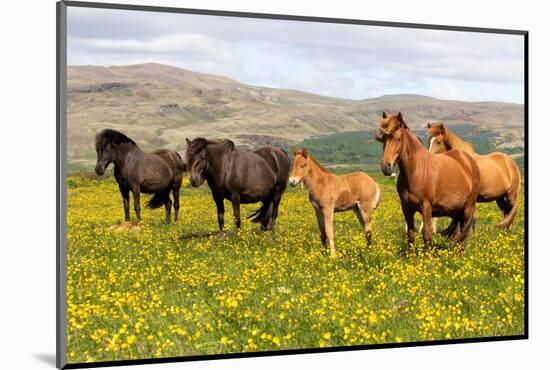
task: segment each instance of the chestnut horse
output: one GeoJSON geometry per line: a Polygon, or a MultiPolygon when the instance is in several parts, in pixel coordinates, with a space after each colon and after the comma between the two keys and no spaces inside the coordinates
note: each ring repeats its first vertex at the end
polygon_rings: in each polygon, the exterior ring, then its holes
{"type": "Polygon", "coordinates": [[[323,245],[329,244],[331,257],[335,257],[335,251],[333,237],[333,213],[342,211],[353,210],[362,226],[365,234],[367,245],[371,243],[371,231],[370,227],[371,217],[371,211],[377,207],[380,199],[380,189],[377,183],[364,172],[356,172],[340,176],[336,176],[327,170],[305,149],[299,150],[294,150],[294,158],[291,175],[289,180],[292,187],[304,183],[309,192],[309,199],[315,211],[320,232],[321,241],[323,245]]]}
{"type": "Polygon", "coordinates": [[[494,152],[487,155],[480,155],[474,152],[472,145],[464,141],[453,133],[441,123],[429,123],[427,126],[430,145],[429,151],[434,154],[441,153],[454,149],[459,149],[465,151],[473,157],[477,164],[480,170],[480,189],[477,202],[490,202],[495,201],[503,214],[504,218],[498,225],[498,227],[510,229],[514,220],[518,208],[521,179],[520,171],[516,163],[509,155],[499,152],[494,152]]]}
{"type": "Polygon", "coordinates": [[[415,236],[414,214],[418,212],[422,214],[423,220],[423,228],[422,232],[424,243],[430,246],[432,239],[431,221],[432,217],[450,216],[453,221],[443,233],[447,236],[454,236],[455,241],[463,246],[470,233],[474,220],[476,200],[479,190],[480,177],[478,166],[470,155],[460,150],[452,150],[439,155],[430,154],[418,139],[408,128],[401,114],[393,115],[386,115],[384,111],[379,126],[379,131],[375,139],[383,143],[383,159],[381,164],[382,172],[387,176],[391,175],[396,164],[399,168],[399,173],[397,181],[397,190],[400,198],[402,209],[407,225],[407,230],[409,249],[414,244],[415,236]]]}

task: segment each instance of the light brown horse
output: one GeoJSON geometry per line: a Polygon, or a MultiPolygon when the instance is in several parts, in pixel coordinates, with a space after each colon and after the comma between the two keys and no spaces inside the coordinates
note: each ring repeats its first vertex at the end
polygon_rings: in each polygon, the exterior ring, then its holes
{"type": "Polygon", "coordinates": [[[430,144],[429,151],[434,154],[446,152],[453,149],[460,149],[470,154],[476,162],[480,170],[480,189],[477,202],[490,202],[495,201],[503,214],[504,218],[497,226],[510,229],[516,214],[518,206],[521,181],[521,176],[520,171],[516,163],[509,155],[499,152],[494,152],[487,155],[480,155],[474,152],[472,145],[464,141],[452,132],[441,123],[430,123],[427,125],[430,144]]]}
{"type": "Polygon", "coordinates": [[[328,240],[331,257],[335,257],[335,252],[333,236],[333,212],[341,212],[349,210],[353,210],[362,226],[365,234],[367,245],[371,244],[371,230],[370,226],[372,210],[376,208],[380,199],[380,189],[377,183],[364,172],[356,172],[340,176],[335,175],[326,170],[305,148],[301,150],[294,149],[294,158],[291,175],[289,181],[292,187],[302,183],[308,188],[310,201],[315,211],[320,232],[321,241],[325,246],[328,240]]]}
{"type": "Polygon", "coordinates": [[[480,176],[478,166],[470,155],[460,150],[452,150],[440,155],[435,155],[428,152],[417,137],[408,128],[401,114],[387,116],[385,111],[379,124],[379,132],[375,138],[384,144],[383,160],[381,164],[382,172],[387,176],[392,175],[395,164],[399,167],[399,173],[397,181],[397,189],[401,202],[402,209],[407,225],[407,230],[409,249],[414,244],[415,236],[414,214],[418,212],[422,214],[423,220],[423,239],[425,244],[431,245],[432,238],[431,221],[432,217],[450,216],[453,221],[443,233],[448,236],[454,236],[455,240],[463,246],[470,233],[474,220],[476,200],[479,189],[480,176]]]}

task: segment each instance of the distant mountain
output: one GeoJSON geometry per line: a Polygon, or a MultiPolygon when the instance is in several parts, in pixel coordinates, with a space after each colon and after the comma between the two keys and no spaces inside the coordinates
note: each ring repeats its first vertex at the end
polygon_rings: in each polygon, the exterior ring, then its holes
{"type": "Polygon", "coordinates": [[[239,146],[254,147],[271,143],[285,145],[301,142],[306,139],[343,132],[367,131],[375,128],[382,111],[393,112],[401,111],[412,128],[420,128],[430,121],[442,121],[448,125],[473,125],[480,129],[506,133],[506,146],[522,146],[523,105],[506,103],[488,102],[477,103],[441,100],[425,96],[405,94],[384,96],[357,101],[323,96],[294,90],[269,88],[247,85],[226,77],[195,72],[159,64],[141,64],[137,65],[104,67],[94,66],[68,66],[68,163],[90,165],[95,160],[94,135],[105,127],[121,130],[134,139],[143,149],[170,148],[180,151],[185,150],[185,139],[201,136],[231,138],[239,146]]]}

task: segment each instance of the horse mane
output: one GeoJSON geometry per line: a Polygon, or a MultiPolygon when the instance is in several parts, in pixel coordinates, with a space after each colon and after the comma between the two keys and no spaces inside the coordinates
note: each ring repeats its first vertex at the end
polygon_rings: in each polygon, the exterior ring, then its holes
{"type": "Polygon", "coordinates": [[[457,149],[462,150],[468,153],[474,153],[474,148],[472,144],[467,142],[463,140],[452,132],[449,129],[445,128],[446,136],[448,144],[451,149],[457,149]]]}
{"type": "Polygon", "coordinates": [[[318,160],[309,153],[304,153],[305,148],[304,150],[300,150],[296,151],[295,155],[301,155],[312,160],[312,162],[318,166],[322,172],[329,173],[330,173],[318,160]]]}
{"type": "Polygon", "coordinates": [[[130,138],[124,134],[118,131],[111,129],[104,129],[96,135],[96,149],[102,148],[108,143],[112,143],[118,145],[125,143],[129,143],[135,145],[137,148],[137,144],[130,138]]]}
{"type": "Polygon", "coordinates": [[[229,149],[235,149],[235,145],[234,142],[228,139],[220,139],[215,141],[217,141],[217,143],[221,143],[225,144],[225,146],[229,149]]]}
{"type": "Polygon", "coordinates": [[[401,129],[405,132],[407,132],[411,139],[411,142],[417,146],[423,148],[425,151],[426,149],[423,142],[420,137],[407,127],[401,127],[401,129]]]}
{"type": "Polygon", "coordinates": [[[316,158],[310,155],[308,157],[319,167],[321,171],[326,173],[330,173],[330,171],[325,168],[316,158]]]}
{"type": "Polygon", "coordinates": [[[208,145],[222,144],[226,145],[228,149],[234,149],[235,145],[233,141],[226,139],[208,139],[201,137],[193,139],[188,146],[188,151],[193,154],[194,154],[200,151],[208,145]]]}

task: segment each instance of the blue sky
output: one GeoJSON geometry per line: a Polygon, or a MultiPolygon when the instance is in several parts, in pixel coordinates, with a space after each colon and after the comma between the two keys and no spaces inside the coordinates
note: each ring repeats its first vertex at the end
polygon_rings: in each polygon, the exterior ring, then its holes
{"type": "Polygon", "coordinates": [[[363,99],[388,94],[410,93],[427,95],[439,98],[473,101],[499,101],[523,103],[523,82],[524,54],[522,36],[427,30],[227,17],[81,8],[68,8],[68,64],[73,65],[124,65],[151,62],[163,63],[195,71],[226,76],[247,84],[301,90],[324,95],[352,99],[363,99]]]}

